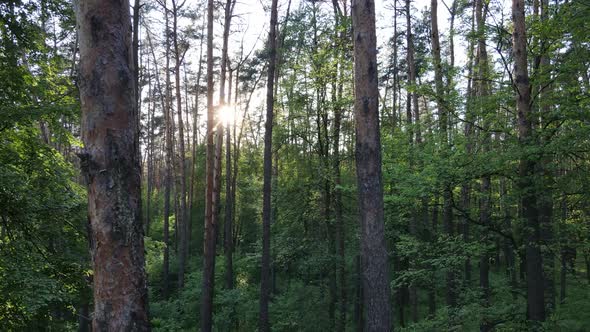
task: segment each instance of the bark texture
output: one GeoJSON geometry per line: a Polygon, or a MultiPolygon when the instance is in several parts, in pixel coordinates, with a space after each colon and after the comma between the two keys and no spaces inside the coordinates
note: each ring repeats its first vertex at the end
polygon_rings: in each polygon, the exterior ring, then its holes
{"type": "Polygon", "coordinates": [[[365,314],[364,331],[391,331],[391,308],[388,263],[388,257],[384,234],[383,207],[383,194],[381,164],[381,150],[379,120],[378,88],[376,35],[375,28],[375,8],[374,1],[370,0],[363,1],[353,0],[352,5],[353,38],[354,46],[355,101],[354,105],[356,126],[356,162],[361,228],[361,259],[363,294],[363,303],[365,314]]]}
{"type": "Polygon", "coordinates": [[[267,77],[266,116],[264,143],[263,180],[263,202],[262,221],[263,225],[262,242],[261,279],[261,285],[259,323],[259,330],[263,332],[270,332],[270,327],[268,307],[270,295],[270,227],[272,214],[271,203],[272,161],[272,139],[274,96],[274,80],[276,63],[277,45],[276,31],[277,21],[277,0],[272,0],[270,24],[268,40],[269,60],[267,77]]]}
{"type": "Polygon", "coordinates": [[[76,12],[80,45],[80,95],[82,111],[82,136],[86,150],[80,154],[82,169],[88,183],[88,214],[90,225],[91,252],[94,275],[94,298],[93,331],[146,331],[150,329],[148,315],[142,220],[141,215],[140,166],[137,115],[131,31],[131,21],[128,1],[110,2],[95,0],[83,0],[76,4],[76,12]]]}

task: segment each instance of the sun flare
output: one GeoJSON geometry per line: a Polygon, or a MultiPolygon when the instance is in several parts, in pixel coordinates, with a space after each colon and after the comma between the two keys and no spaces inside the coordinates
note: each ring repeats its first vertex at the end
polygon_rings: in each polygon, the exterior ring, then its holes
{"type": "Polygon", "coordinates": [[[225,125],[233,124],[235,120],[235,109],[234,107],[229,105],[225,105],[225,106],[220,107],[218,111],[218,118],[221,123],[225,125]]]}

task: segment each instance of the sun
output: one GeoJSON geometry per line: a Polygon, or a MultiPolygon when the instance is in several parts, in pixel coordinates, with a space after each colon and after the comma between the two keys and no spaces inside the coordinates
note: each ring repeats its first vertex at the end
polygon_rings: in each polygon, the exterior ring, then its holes
{"type": "Polygon", "coordinates": [[[225,105],[221,107],[220,107],[218,111],[218,118],[221,123],[225,125],[229,125],[234,123],[235,119],[235,109],[233,106],[229,105],[225,105]]]}

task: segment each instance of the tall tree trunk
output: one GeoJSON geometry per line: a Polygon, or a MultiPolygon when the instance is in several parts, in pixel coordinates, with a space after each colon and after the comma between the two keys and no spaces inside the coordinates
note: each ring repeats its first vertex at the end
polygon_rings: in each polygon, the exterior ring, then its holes
{"type": "MultiPolygon", "coordinates": [[[[550,154],[543,154],[543,159],[539,166],[539,172],[542,180],[543,190],[539,198],[539,217],[541,242],[545,244],[542,254],[544,274],[545,302],[546,306],[546,315],[550,315],[555,310],[556,302],[555,279],[554,275],[555,271],[555,257],[553,249],[551,247],[554,243],[553,218],[553,190],[552,188],[553,176],[551,168],[553,161],[550,154]]],[[[551,84],[541,84],[538,89],[540,94],[541,128],[545,128],[550,132],[548,127],[552,121],[551,116],[552,109],[550,100],[551,88],[551,84]]],[[[540,40],[540,50],[542,53],[539,60],[539,70],[543,82],[549,82],[551,79],[551,73],[550,60],[548,54],[548,49],[547,40],[540,40]]],[[[545,24],[548,19],[549,0],[541,0],[541,22],[545,24]]],[[[543,146],[549,145],[551,138],[551,134],[543,134],[541,136],[543,146]]]]}
{"type": "MultiPolygon", "coordinates": [[[[437,12],[438,0],[431,0],[431,18],[432,48],[435,77],[435,82],[436,102],[439,115],[439,123],[441,134],[441,148],[443,158],[448,156],[449,145],[448,130],[448,106],[445,100],[445,93],[443,83],[443,78],[438,27],[437,12]]],[[[454,230],[452,218],[452,193],[451,184],[444,178],[442,182],[443,190],[443,224],[445,232],[448,236],[454,236],[454,230]]],[[[448,306],[456,306],[457,298],[456,272],[454,266],[449,266],[446,276],[447,281],[446,294],[446,301],[448,306]]]]}
{"type": "Polygon", "coordinates": [[[206,140],[207,144],[206,159],[206,193],[205,210],[204,253],[201,307],[201,331],[208,332],[212,331],[212,312],[214,285],[215,255],[216,243],[216,227],[217,221],[214,217],[214,197],[215,149],[214,137],[215,121],[215,115],[213,101],[213,34],[214,4],[214,0],[208,0],[207,4],[207,114],[207,127],[206,140]]]}
{"type": "MultiPolygon", "coordinates": [[[[407,108],[407,113],[410,138],[409,139],[409,151],[410,149],[409,160],[410,170],[414,172],[414,152],[415,145],[420,146],[421,138],[421,131],[418,123],[419,115],[418,94],[414,91],[410,92],[408,89],[407,108]]],[[[416,67],[414,55],[415,51],[414,40],[414,36],[411,29],[411,0],[406,0],[406,16],[407,24],[406,28],[407,48],[408,78],[410,85],[414,86],[416,83],[416,67]]],[[[408,286],[408,298],[410,306],[410,316],[414,322],[418,322],[418,293],[415,285],[408,286]]],[[[409,224],[409,234],[417,239],[418,233],[418,212],[412,208],[409,224]]],[[[413,268],[415,263],[411,258],[407,258],[409,268],[413,268]]]]}
{"type": "Polygon", "coordinates": [[[186,184],[185,142],[184,135],[184,123],[182,117],[182,103],[180,81],[180,72],[182,59],[184,55],[181,52],[178,41],[178,15],[182,5],[178,5],[176,0],[172,0],[173,30],[173,43],[175,59],[175,87],[179,136],[179,156],[177,159],[177,177],[179,177],[180,186],[179,201],[179,212],[176,216],[178,232],[178,237],[180,245],[179,256],[178,286],[182,289],[184,286],[184,275],[186,267],[188,222],[188,218],[186,196],[187,191],[186,184]]]}
{"type": "MultiPolygon", "coordinates": [[[[165,54],[166,61],[165,68],[165,98],[166,134],[166,155],[167,161],[166,168],[167,194],[165,191],[165,198],[168,202],[168,213],[165,212],[165,216],[168,216],[168,221],[164,226],[164,236],[166,245],[165,250],[165,255],[169,255],[170,233],[169,231],[170,227],[169,220],[171,205],[170,201],[172,192],[174,165],[174,135],[175,131],[174,116],[172,109],[171,82],[170,75],[170,47],[169,14],[166,0],[162,3],[165,16],[165,43],[166,47],[165,54]]],[[[177,195],[174,195],[174,213],[175,217],[174,226],[174,250],[176,251],[178,243],[177,239],[178,227],[178,206],[177,195]]],[[[166,262],[166,273],[169,273],[169,256],[166,262]]],[[[169,279],[167,276],[165,287],[169,287],[169,279]]],[[[174,186],[176,192],[178,186],[174,186]]]]}
{"type": "Polygon", "coordinates": [[[527,43],[525,19],[525,0],[512,0],[512,17],[514,26],[513,39],[514,72],[515,82],[516,101],[518,116],[519,144],[523,150],[519,168],[519,179],[518,183],[521,194],[522,213],[527,227],[525,238],[527,297],[527,313],[528,319],[534,322],[545,321],[544,285],[543,269],[540,245],[540,229],[537,206],[537,195],[534,188],[535,166],[534,157],[529,155],[526,151],[533,144],[532,117],[530,104],[531,98],[531,87],[529,82],[527,54],[527,43]]]}
{"type": "MultiPolygon", "coordinates": [[[[148,99],[149,97],[147,115],[147,144],[146,148],[147,160],[147,175],[146,206],[146,210],[145,233],[148,237],[150,233],[151,215],[151,195],[153,191],[153,184],[154,172],[153,168],[154,150],[154,144],[153,140],[154,132],[154,117],[156,105],[156,99],[152,97],[153,91],[151,82],[151,78],[148,82],[148,99]]],[[[148,56],[146,68],[148,74],[150,71],[150,61],[148,56]]]]}
{"type": "Polygon", "coordinates": [[[398,0],[394,0],[393,7],[394,11],[393,20],[393,77],[392,105],[392,117],[391,122],[392,134],[394,133],[397,123],[398,118],[401,126],[401,116],[397,116],[398,109],[397,105],[399,93],[397,88],[399,84],[398,71],[399,73],[398,64],[398,28],[397,19],[398,15],[397,10],[398,12],[397,4],[398,0]]]}
{"type": "Polygon", "coordinates": [[[165,152],[164,188],[163,235],[164,248],[163,259],[163,271],[162,292],[163,298],[168,299],[169,273],[169,227],[170,205],[172,157],[172,140],[171,135],[170,112],[168,90],[166,85],[166,95],[164,95],[162,85],[159,78],[157,58],[156,57],[149,29],[146,28],[148,45],[154,62],[154,69],[156,80],[157,89],[160,95],[160,102],[164,109],[163,110],[165,121],[165,144],[164,148],[165,152]]]}
{"type": "MultiPolygon", "coordinates": [[[[225,211],[224,234],[224,245],[226,269],[225,282],[225,287],[232,290],[233,284],[232,239],[232,209],[231,180],[232,175],[231,168],[231,131],[228,123],[226,123],[227,128],[226,137],[226,198],[225,211]]],[[[228,57],[228,42],[232,16],[234,7],[236,0],[227,0],[225,6],[225,18],[223,38],[220,84],[220,106],[224,106],[226,102],[225,99],[225,78],[227,70],[229,66],[228,57]]],[[[230,77],[229,83],[230,91],[232,82],[230,77]]],[[[231,95],[230,95],[228,104],[231,104],[231,95]]]]}
{"type": "Polygon", "coordinates": [[[333,145],[332,170],[334,178],[333,189],[334,210],[335,216],[337,252],[338,258],[337,272],[338,276],[338,286],[340,291],[339,308],[339,314],[336,326],[336,330],[342,332],[346,330],[347,295],[346,286],[345,235],[345,227],[343,213],[341,186],[340,147],[340,137],[342,117],[343,110],[340,104],[343,94],[343,67],[342,63],[343,57],[343,52],[346,40],[345,32],[341,26],[342,11],[337,0],[332,0],[335,18],[335,32],[339,29],[340,33],[337,38],[336,47],[336,56],[338,61],[335,80],[337,86],[333,93],[335,102],[334,103],[333,145]]]}
{"type": "MultiPolygon", "coordinates": [[[[195,102],[192,126],[193,129],[192,144],[191,173],[191,179],[189,193],[189,226],[188,230],[189,240],[192,233],[192,221],[194,198],[196,175],[197,149],[199,133],[198,126],[199,108],[199,104],[201,93],[201,85],[203,54],[203,38],[200,39],[199,54],[199,62],[197,74],[195,97],[195,102]]],[[[204,16],[201,28],[201,36],[204,36],[204,31],[206,24],[206,16],[204,16]]]]}
{"type": "Polygon", "coordinates": [[[140,104],[141,97],[140,94],[140,89],[139,80],[140,76],[139,55],[139,30],[140,10],[141,6],[140,4],[140,0],[134,0],[133,11],[132,47],[133,53],[134,80],[135,85],[134,89],[135,97],[135,106],[137,110],[136,116],[137,116],[136,123],[137,129],[139,133],[141,123],[140,120],[141,113],[140,104]]]}
{"type": "MultiPolygon", "coordinates": [[[[473,129],[474,116],[473,107],[475,100],[474,65],[474,50],[475,48],[473,39],[469,41],[468,57],[469,55],[468,68],[467,99],[464,132],[466,139],[466,144],[465,151],[467,155],[471,155],[473,150],[473,142],[472,144],[474,130],[473,129]]],[[[461,205],[466,214],[468,214],[471,206],[471,184],[469,179],[466,179],[461,188],[461,205]]],[[[470,235],[469,214],[463,217],[461,225],[462,227],[462,237],[464,242],[467,243],[470,241],[470,235]]],[[[464,281],[467,286],[471,283],[472,268],[470,256],[465,259],[464,266],[464,281]]],[[[475,32],[475,9],[473,7],[471,23],[471,31],[475,32]]]]}
{"type": "Polygon", "coordinates": [[[141,207],[141,182],[138,119],[135,97],[135,88],[133,56],[131,42],[131,21],[128,1],[106,2],[95,0],[82,0],[75,6],[80,44],[80,96],[82,108],[82,137],[86,148],[80,154],[82,170],[88,186],[88,212],[94,287],[94,301],[93,329],[115,331],[150,331],[149,324],[141,207]]]}
{"type": "Polygon", "coordinates": [[[356,167],[359,197],[359,204],[361,227],[361,261],[363,276],[363,306],[366,311],[364,327],[365,331],[392,331],[388,260],[387,250],[385,241],[383,211],[383,193],[381,167],[381,151],[379,117],[379,112],[376,35],[375,28],[375,5],[373,0],[360,1],[352,0],[352,16],[354,48],[355,98],[356,146],[356,167]]]}
{"type": "Polygon", "coordinates": [[[277,0],[272,0],[268,41],[269,56],[267,80],[266,103],[266,117],[264,143],[263,182],[262,241],[261,277],[260,296],[259,329],[262,332],[266,332],[270,331],[270,326],[268,308],[270,296],[270,228],[272,210],[271,205],[272,159],[272,135],[274,103],[274,80],[276,63],[277,45],[276,29],[277,23],[277,0]]]}
{"type": "MultiPolygon", "coordinates": [[[[489,112],[485,102],[490,93],[488,67],[488,57],[486,48],[485,29],[485,12],[487,9],[482,0],[476,0],[475,8],[475,12],[477,28],[477,55],[476,59],[477,77],[477,103],[482,115],[482,152],[485,154],[490,152],[490,133],[488,132],[489,124],[489,112]]],[[[489,260],[490,259],[487,247],[489,244],[489,238],[484,228],[482,238],[482,242],[484,249],[480,259],[480,274],[479,278],[482,291],[482,304],[484,308],[489,307],[490,301],[489,260]]],[[[480,206],[480,223],[485,226],[490,224],[491,220],[491,176],[487,174],[481,178],[480,195],[481,193],[480,206]]],[[[480,331],[485,332],[490,331],[492,327],[489,323],[484,310],[483,318],[480,324],[480,331]]]]}

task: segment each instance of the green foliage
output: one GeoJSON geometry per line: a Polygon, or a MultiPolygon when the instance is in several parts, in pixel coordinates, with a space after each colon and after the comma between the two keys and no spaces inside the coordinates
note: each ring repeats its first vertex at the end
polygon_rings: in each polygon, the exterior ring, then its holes
{"type": "Polygon", "coordinates": [[[85,278],[89,276],[87,248],[85,232],[85,194],[81,187],[72,181],[74,173],[71,167],[58,152],[40,142],[38,129],[24,128],[20,130],[5,130],[0,132],[0,193],[0,206],[2,222],[2,235],[0,239],[0,308],[0,329],[7,330],[44,326],[51,316],[52,326],[63,326],[75,312],[75,308],[89,295],[85,278]],[[56,317],[54,312],[60,312],[62,317],[56,317]]]}

